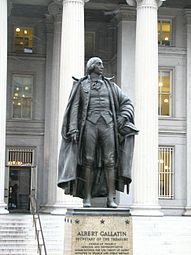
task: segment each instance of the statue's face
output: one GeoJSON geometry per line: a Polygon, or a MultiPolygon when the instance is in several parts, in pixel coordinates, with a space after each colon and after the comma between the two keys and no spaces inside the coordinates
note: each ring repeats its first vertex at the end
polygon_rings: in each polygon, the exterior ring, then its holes
{"type": "Polygon", "coordinates": [[[100,75],[103,73],[104,65],[103,67],[103,62],[100,60],[98,60],[95,64],[94,68],[93,73],[100,75]]]}

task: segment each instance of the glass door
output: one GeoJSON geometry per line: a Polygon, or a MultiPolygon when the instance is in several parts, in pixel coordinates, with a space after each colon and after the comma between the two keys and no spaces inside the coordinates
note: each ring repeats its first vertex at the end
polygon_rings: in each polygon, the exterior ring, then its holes
{"type": "Polygon", "coordinates": [[[29,211],[30,209],[30,201],[29,197],[31,188],[31,167],[10,167],[9,176],[9,194],[8,209],[11,211],[29,211]]]}

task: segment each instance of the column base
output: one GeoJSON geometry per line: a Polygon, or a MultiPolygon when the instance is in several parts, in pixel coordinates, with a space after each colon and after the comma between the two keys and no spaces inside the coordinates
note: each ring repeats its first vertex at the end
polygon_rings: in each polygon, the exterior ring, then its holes
{"type": "Polygon", "coordinates": [[[186,211],[182,214],[185,216],[191,216],[191,207],[186,207],[185,210],[186,211]]]}
{"type": "Polygon", "coordinates": [[[55,209],[54,205],[50,205],[46,204],[47,205],[44,205],[40,207],[40,211],[41,213],[45,213],[50,214],[54,209],[55,211],[55,209]]]}
{"type": "Polygon", "coordinates": [[[132,216],[160,216],[158,217],[164,216],[163,212],[161,211],[161,207],[157,205],[156,206],[150,205],[147,206],[143,205],[132,205],[130,208],[130,212],[132,216]]]}
{"type": "Polygon", "coordinates": [[[58,204],[56,204],[52,207],[53,209],[51,212],[52,215],[65,215],[67,210],[67,209],[64,205],[58,204]]]}
{"type": "Polygon", "coordinates": [[[1,204],[0,207],[0,214],[9,214],[9,211],[6,209],[5,208],[6,205],[5,204],[1,204]]]}

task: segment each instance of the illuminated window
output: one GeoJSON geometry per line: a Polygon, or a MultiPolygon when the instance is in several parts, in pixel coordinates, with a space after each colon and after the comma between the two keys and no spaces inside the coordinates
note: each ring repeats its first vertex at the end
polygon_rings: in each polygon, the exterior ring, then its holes
{"type": "Polygon", "coordinates": [[[32,53],[33,39],[33,29],[29,27],[16,27],[15,30],[15,49],[17,53],[32,53]]]}
{"type": "Polygon", "coordinates": [[[171,97],[172,97],[171,92],[172,88],[171,90],[172,71],[168,70],[161,70],[160,72],[159,70],[158,85],[158,114],[161,116],[171,116],[171,106],[172,102],[171,97]]]}
{"type": "Polygon", "coordinates": [[[32,116],[32,104],[33,84],[33,76],[31,75],[20,75],[14,74],[12,80],[12,118],[21,119],[30,119],[32,116]]]}
{"type": "Polygon", "coordinates": [[[160,45],[167,46],[171,46],[172,42],[172,25],[170,20],[159,20],[158,23],[158,44],[160,45]]]}
{"type": "Polygon", "coordinates": [[[158,167],[159,171],[159,198],[167,198],[172,199],[174,196],[174,148],[172,147],[159,147],[158,167]]]}

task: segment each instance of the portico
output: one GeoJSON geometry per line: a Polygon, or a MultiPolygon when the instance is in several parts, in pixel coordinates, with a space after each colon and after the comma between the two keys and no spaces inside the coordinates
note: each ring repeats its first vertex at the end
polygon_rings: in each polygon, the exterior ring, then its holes
{"type": "MultiPolygon", "coordinates": [[[[136,121],[140,134],[136,139],[134,162],[133,181],[131,188],[130,202],[123,193],[119,195],[120,206],[131,206],[132,214],[137,215],[161,215],[161,209],[159,205],[158,194],[158,137],[160,132],[158,116],[158,56],[161,52],[173,55],[173,51],[161,47],[158,53],[157,30],[157,14],[162,6],[183,8],[189,7],[186,1],[181,3],[169,1],[169,3],[157,0],[143,0],[137,1],[133,0],[121,1],[105,1],[104,5],[93,1],[77,0],[51,1],[33,1],[33,8],[42,5],[45,10],[46,17],[41,24],[43,27],[46,22],[46,48],[40,47],[36,54],[20,55],[13,52],[14,44],[10,47],[9,52],[10,57],[8,75],[10,84],[12,73],[29,73],[35,76],[34,94],[37,98],[33,105],[33,116],[31,120],[22,120],[18,130],[14,127],[20,120],[12,120],[9,113],[12,90],[6,80],[7,68],[7,43],[5,34],[7,30],[7,1],[3,0],[0,6],[1,17],[3,26],[3,36],[0,41],[1,61],[1,91],[0,95],[2,104],[0,112],[0,124],[1,129],[0,136],[1,145],[0,158],[0,182],[4,183],[5,175],[6,133],[5,129],[6,123],[6,111],[8,118],[8,133],[12,135],[7,135],[7,145],[9,145],[13,135],[14,144],[25,145],[24,139],[18,136],[22,133],[22,123],[34,126],[34,130],[26,134],[30,146],[37,146],[39,153],[37,163],[40,162],[38,166],[38,191],[43,210],[47,212],[64,213],[66,207],[82,206],[82,200],[63,195],[63,191],[56,188],[56,173],[60,140],[60,132],[63,115],[72,84],[72,76],[82,77],[84,73],[85,54],[84,49],[85,41],[83,35],[87,32],[84,28],[84,21],[89,30],[95,31],[90,34],[94,39],[92,54],[103,54],[106,65],[107,74],[112,74],[114,69],[117,74],[117,81],[135,103],[136,121]],[[104,40],[101,36],[95,37],[97,24],[89,14],[97,11],[105,21],[111,20],[109,28],[111,34],[116,29],[117,46],[116,53],[108,57],[105,52],[106,42],[110,45],[116,43],[108,39],[104,40]],[[30,65],[20,68],[15,64],[17,60],[26,62],[35,61],[42,61],[41,68],[34,69],[30,65]],[[34,142],[43,137],[44,141],[40,142],[34,142]],[[42,96],[45,103],[40,104],[42,96]],[[8,97],[5,95],[8,87],[8,97]],[[41,105],[40,110],[37,106],[41,105]]],[[[190,54],[189,37],[190,9],[186,9],[185,14],[187,25],[187,88],[188,93],[187,104],[187,171],[186,214],[190,214],[189,181],[190,172],[189,153],[189,134],[190,130],[189,117],[189,92],[190,76],[189,72],[190,54]]],[[[23,7],[19,4],[28,4],[27,0],[14,0],[12,8],[15,19],[14,23],[10,18],[10,28],[14,26],[18,13],[14,9],[23,7]]],[[[0,191],[0,212],[7,213],[6,206],[4,202],[4,188],[2,184],[0,191]]],[[[9,34],[9,46],[13,41],[14,34],[9,34]]],[[[179,52],[185,52],[183,46],[175,49],[179,52]]],[[[185,122],[184,116],[178,119],[179,123],[185,122]]],[[[22,22],[28,24],[27,17],[23,17],[22,22]]],[[[35,45],[41,45],[42,40],[37,40],[35,45]]],[[[35,25],[35,32],[42,29],[35,25]]],[[[174,70],[173,64],[169,65],[174,70]]],[[[44,33],[43,29],[39,34],[44,33]]],[[[183,200],[180,205],[183,207],[183,200]]],[[[34,20],[39,18],[35,16],[34,20]]]]}

